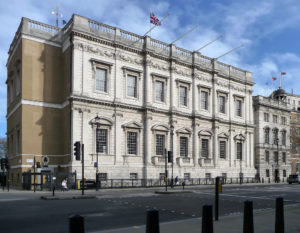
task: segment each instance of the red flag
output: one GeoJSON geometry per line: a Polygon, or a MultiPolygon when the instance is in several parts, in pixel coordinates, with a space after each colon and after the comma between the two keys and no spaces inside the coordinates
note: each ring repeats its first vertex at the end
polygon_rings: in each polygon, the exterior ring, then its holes
{"type": "Polygon", "coordinates": [[[281,72],[281,75],[286,75],[286,72],[281,72]]]}
{"type": "Polygon", "coordinates": [[[276,77],[272,77],[272,81],[274,81],[278,79],[276,77]]]}

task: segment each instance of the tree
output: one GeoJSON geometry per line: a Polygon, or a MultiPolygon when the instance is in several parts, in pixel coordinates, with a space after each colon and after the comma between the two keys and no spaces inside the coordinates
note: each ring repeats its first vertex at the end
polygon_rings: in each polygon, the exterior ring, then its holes
{"type": "Polygon", "coordinates": [[[2,137],[1,139],[0,137],[0,157],[6,157],[7,155],[7,144],[6,137],[2,137]]]}

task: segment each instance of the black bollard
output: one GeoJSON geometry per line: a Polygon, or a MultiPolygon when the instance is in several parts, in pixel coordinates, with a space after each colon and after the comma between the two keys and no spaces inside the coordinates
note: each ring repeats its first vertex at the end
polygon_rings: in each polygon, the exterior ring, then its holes
{"type": "Polygon", "coordinates": [[[215,182],[215,221],[218,221],[219,211],[219,188],[220,178],[218,177],[216,177],[215,182]]]}
{"type": "Polygon", "coordinates": [[[160,232],[159,223],[159,214],[158,210],[152,209],[153,210],[148,210],[147,213],[146,231],[146,233],[158,233],[160,232]]]}
{"type": "Polygon", "coordinates": [[[262,178],[262,183],[264,183],[264,178],[262,178]]]}
{"type": "Polygon", "coordinates": [[[283,199],[282,197],[278,197],[277,199],[276,197],[276,208],[275,225],[275,233],[284,233],[284,214],[283,203],[283,199]]]}
{"type": "Polygon", "coordinates": [[[245,201],[244,204],[244,210],[243,227],[243,233],[254,233],[253,216],[253,205],[252,201],[245,201]]]}
{"type": "Polygon", "coordinates": [[[202,233],[213,233],[213,218],[212,209],[212,205],[205,205],[203,206],[202,219],[202,233]]]}
{"type": "Polygon", "coordinates": [[[54,197],[55,195],[55,187],[53,185],[52,194],[54,197]]]}
{"type": "Polygon", "coordinates": [[[82,233],[86,232],[84,230],[84,217],[83,217],[79,215],[74,215],[69,218],[69,233],[82,233]]]}

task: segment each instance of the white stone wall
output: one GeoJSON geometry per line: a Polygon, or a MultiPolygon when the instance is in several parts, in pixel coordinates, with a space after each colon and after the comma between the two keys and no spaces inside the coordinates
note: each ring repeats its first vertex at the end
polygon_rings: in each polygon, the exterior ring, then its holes
{"type": "MultiPolygon", "coordinates": [[[[93,165],[97,158],[95,151],[95,127],[89,123],[97,116],[110,119],[112,123],[109,130],[109,142],[108,155],[98,155],[99,165],[99,172],[108,174],[108,178],[129,178],[129,173],[138,173],[138,178],[159,178],[159,173],[164,173],[164,162],[155,155],[155,125],[166,126],[166,149],[170,151],[170,123],[173,122],[174,128],[174,176],[184,177],[184,173],[190,173],[190,177],[194,178],[205,177],[205,173],[211,173],[212,177],[226,173],[228,177],[238,177],[241,171],[245,177],[254,177],[256,172],[254,166],[252,95],[252,85],[238,82],[218,74],[199,69],[192,70],[192,68],[174,62],[170,62],[150,55],[143,55],[80,38],[75,36],[74,42],[73,95],[77,98],[73,102],[72,126],[73,130],[73,142],[80,140],[85,144],[85,176],[89,179],[94,179],[96,170],[93,165]],[[95,90],[94,62],[109,66],[108,83],[108,93],[102,93],[95,90]],[[138,156],[133,156],[126,155],[126,123],[129,127],[138,128],[138,156]],[[131,72],[135,73],[138,77],[138,95],[136,99],[128,97],[126,93],[126,75],[131,72]],[[165,85],[165,99],[163,103],[155,101],[154,80],[162,80],[165,85]],[[188,135],[188,159],[181,158],[179,151],[179,135],[188,135]],[[201,140],[203,133],[209,135],[209,159],[205,161],[201,156],[201,140]],[[185,85],[188,89],[188,107],[179,105],[179,85],[185,85]],[[243,135],[243,159],[240,163],[236,158],[236,135],[243,135]],[[227,138],[226,159],[219,159],[219,140],[222,136],[227,138]],[[201,89],[209,92],[209,106],[208,110],[201,109],[201,89]],[[219,113],[218,96],[223,94],[226,98],[226,114],[219,113]],[[236,98],[243,101],[242,117],[236,117],[235,104],[236,98]],[[147,107],[147,114],[144,108],[147,107]]],[[[81,163],[73,160],[72,165],[72,171],[76,170],[80,179],[81,163]]]]}

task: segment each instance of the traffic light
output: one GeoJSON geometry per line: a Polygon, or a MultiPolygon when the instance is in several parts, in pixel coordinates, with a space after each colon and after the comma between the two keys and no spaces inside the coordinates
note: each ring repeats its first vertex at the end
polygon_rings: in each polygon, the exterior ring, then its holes
{"type": "Polygon", "coordinates": [[[4,158],[1,158],[1,170],[4,170],[4,165],[5,163],[4,158]]]}
{"type": "Polygon", "coordinates": [[[10,169],[10,167],[9,162],[7,158],[3,159],[5,160],[5,166],[6,170],[10,169]]]}
{"type": "Polygon", "coordinates": [[[81,155],[80,150],[81,145],[79,141],[76,141],[74,144],[74,154],[76,158],[76,160],[80,160],[80,153],[81,155]]]}
{"type": "Polygon", "coordinates": [[[173,156],[172,151],[168,151],[168,162],[171,163],[173,162],[173,156]]]}

